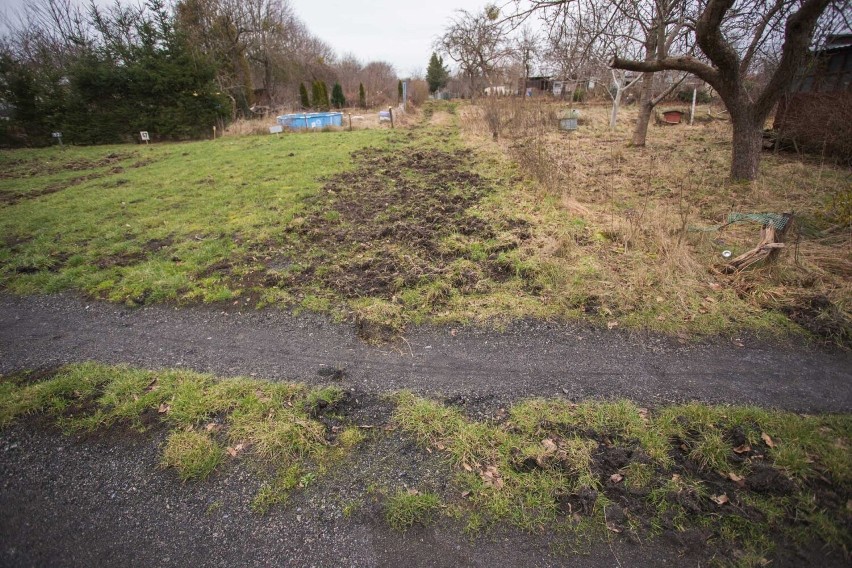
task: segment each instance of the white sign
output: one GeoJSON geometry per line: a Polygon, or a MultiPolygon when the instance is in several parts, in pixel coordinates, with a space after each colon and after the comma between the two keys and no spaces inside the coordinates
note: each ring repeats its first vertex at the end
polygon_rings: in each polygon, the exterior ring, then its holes
{"type": "Polygon", "coordinates": [[[146,131],[140,131],[140,134],[141,140],[146,141],[146,142],[150,140],[149,133],[146,131]]]}
{"type": "Polygon", "coordinates": [[[561,96],[563,89],[563,82],[561,81],[555,81],[553,84],[552,91],[554,96],[561,96]]]}
{"type": "Polygon", "coordinates": [[[52,135],[53,138],[60,138],[62,137],[62,133],[60,132],[53,132],[52,135]]]}
{"type": "Polygon", "coordinates": [[[277,125],[273,126],[270,126],[269,129],[270,134],[279,134],[283,132],[283,126],[281,125],[277,125]]]}

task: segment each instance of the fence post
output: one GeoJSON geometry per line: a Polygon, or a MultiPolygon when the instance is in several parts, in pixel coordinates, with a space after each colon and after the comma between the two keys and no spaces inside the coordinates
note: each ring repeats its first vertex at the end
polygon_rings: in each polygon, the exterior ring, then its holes
{"type": "Polygon", "coordinates": [[[697,92],[697,88],[694,88],[693,91],[691,108],[689,125],[690,124],[692,126],[694,117],[696,105],[697,92]]]}
{"type": "Polygon", "coordinates": [[[394,121],[392,107],[389,107],[388,109],[390,118],[391,126],[392,130],[394,127],[394,121]]]}

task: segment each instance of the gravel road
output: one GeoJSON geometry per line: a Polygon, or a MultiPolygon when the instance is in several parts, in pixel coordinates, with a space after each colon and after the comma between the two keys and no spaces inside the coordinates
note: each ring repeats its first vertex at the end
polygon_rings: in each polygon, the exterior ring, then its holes
{"type": "MultiPolygon", "coordinates": [[[[661,336],[597,330],[581,325],[520,321],[502,332],[473,328],[419,327],[395,345],[369,346],[357,338],[352,327],[312,315],[295,316],[275,309],[242,313],[209,307],[181,308],[158,306],[132,309],[65,295],[19,297],[0,294],[0,374],[88,360],[152,367],[184,367],[225,376],[242,375],[317,383],[328,381],[316,372],[324,366],[345,368],[344,385],[374,401],[378,394],[404,388],[465,403],[473,414],[529,396],[567,396],[574,399],[626,397],[648,405],[696,399],[708,402],[751,403],[800,411],[849,411],[851,366],[848,352],[823,350],[794,341],[763,341],[747,337],[713,340],[687,346],[661,336]]],[[[341,468],[262,517],[248,507],[261,482],[246,466],[229,466],[203,483],[180,483],[174,474],[159,467],[164,431],[140,435],[114,429],[96,437],[68,438],[31,418],[0,433],[0,566],[355,566],[359,567],[524,566],[702,566],[712,559],[713,548],[693,545],[677,532],[640,545],[618,536],[612,543],[601,542],[576,555],[553,535],[520,533],[504,527],[470,538],[450,518],[400,534],[386,527],[379,504],[364,503],[351,518],[343,518],[344,505],[365,497],[366,487],[447,486],[446,470],[402,437],[388,436],[341,468]]],[[[845,565],[842,558],[789,550],[772,565],[845,565]]]]}
{"type": "Polygon", "coordinates": [[[573,399],[626,397],[647,406],[691,400],[719,403],[755,404],[799,411],[849,411],[852,407],[852,353],[820,349],[795,340],[771,341],[747,337],[710,340],[685,346],[670,338],[650,334],[600,330],[579,324],[518,322],[502,332],[464,327],[457,329],[425,326],[413,329],[397,344],[375,347],[358,340],[351,325],[334,323],[319,315],[295,315],[279,310],[236,312],[207,307],[178,308],[159,306],[131,309],[64,294],[20,297],[0,294],[0,373],[53,366],[74,361],[94,360],[110,363],[126,363],[146,367],[184,367],[225,376],[241,375],[315,383],[327,381],[316,373],[324,364],[345,368],[345,385],[371,394],[404,389],[492,406],[531,396],[567,396],[573,399]]]}

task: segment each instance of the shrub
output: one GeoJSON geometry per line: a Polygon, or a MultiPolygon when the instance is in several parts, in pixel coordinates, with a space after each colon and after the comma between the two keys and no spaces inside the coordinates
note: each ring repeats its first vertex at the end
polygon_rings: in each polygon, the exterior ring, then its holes
{"type": "MultiPolygon", "coordinates": [[[[707,91],[703,90],[698,90],[696,94],[696,102],[700,104],[706,104],[712,102],[712,97],[707,91]]],[[[684,89],[679,91],[677,95],[677,99],[681,101],[690,103],[692,102],[693,90],[691,89],[684,89]]]]}

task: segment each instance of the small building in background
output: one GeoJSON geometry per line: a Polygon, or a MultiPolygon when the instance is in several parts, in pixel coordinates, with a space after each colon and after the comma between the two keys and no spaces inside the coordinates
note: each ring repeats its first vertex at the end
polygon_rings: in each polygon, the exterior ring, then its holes
{"type": "Polygon", "coordinates": [[[824,48],[816,52],[807,66],[801,69],[791,89],[779,101],[773,127],[778,143],[793,146],[796,150],[818,153],[839,158],[846,163],[852,163],[852,34],[840,34],[829,37],[824,48]]]}

